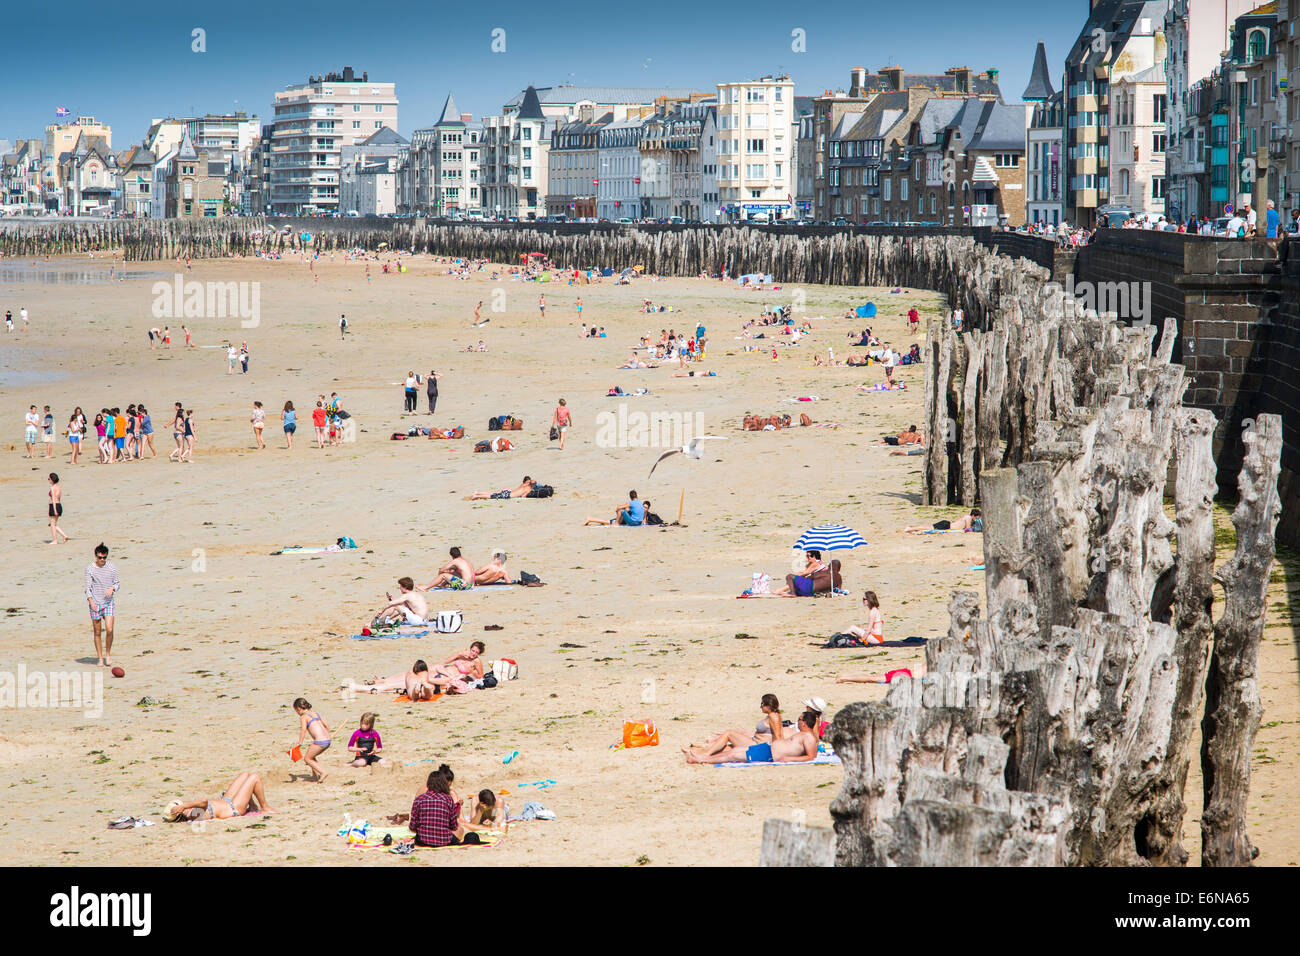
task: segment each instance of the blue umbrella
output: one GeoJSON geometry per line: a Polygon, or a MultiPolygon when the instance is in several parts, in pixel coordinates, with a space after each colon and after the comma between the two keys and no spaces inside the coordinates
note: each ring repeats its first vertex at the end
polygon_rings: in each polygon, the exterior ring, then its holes
{"type": "Polygon", "coordinates": [[[815,527],[805,532],[793,546],[797,549],[805,551],[809,550],[830,551],[845,549],[854,549],[868,544],[861,535],[851,528],[837,524],[830,524],[815,527]]]}

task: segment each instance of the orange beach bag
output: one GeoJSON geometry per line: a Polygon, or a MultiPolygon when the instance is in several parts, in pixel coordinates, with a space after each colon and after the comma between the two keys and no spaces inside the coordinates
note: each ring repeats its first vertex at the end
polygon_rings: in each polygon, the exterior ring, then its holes
{"type": "Polygon", "coordinates": [[[623,743],[625,748],[630,748],[648,746],[658,746],[659,740],[656,726],[653,721],[625,721],[623,731],[623,743]]]}

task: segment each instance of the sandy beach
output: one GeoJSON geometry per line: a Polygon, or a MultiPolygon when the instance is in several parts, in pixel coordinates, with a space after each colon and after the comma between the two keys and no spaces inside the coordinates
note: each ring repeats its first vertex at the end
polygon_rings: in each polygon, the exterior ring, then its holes
{"type": "MultiPolygon", "coordinates": [[[[776,693],[789,720],[815,695],[838,707],[885,696],[886,686],[836,684],[837,673],[923,667],[924,648],[822,650],[828,635],[863,622],[862,591],[880,595],[888,639],[943,633],[952,589],[983,591],[979,534],[902,535],[902,526],[958,516],[963,509],[920,507],[920,458],[893,457],[875,441],[923,419],[923,391],[859,392],[857,385],[884,381],[882,368],[815,367],[814,356],[849,355],[847,332],[867,326],[905,353],[907,309],[919,308],[922,326],[943,307],[932,292],[800,286],[814,331],[797,346],[746,352],[739,328],[764,307],[790,303],[794,288],[757,292],[701,278],[537,284],[483,272],[459,280],[431,257],[404,258],[401,275],[339,257],[308,266],[300,258],[132,264],[146,278],[106,279],[123,264],[101,257],[4,264],[69,272],[65,283],[17,270],[0,287],[0,309],[29,309],[30,330],[5,335],[0,363],[0,484],[4,638],[0,671],[103,673],[102,706],[46,708],[6,715],[0,758],[7,767],[0,861],[8,864],[756,865],[763,819],[782,816],[824,826],[843,775],[837,765],[721,769],[686,765],[678,748],[721,729],[754,727],[762,694],[776,693]],[[493,849],[421,853],[401,862],[386,852],[350,851],[335,831],[348,822],[408,811],[428,772],[443,761],[454,767],[458,793],[510,790],[512,812],[536,799],[558,819],[519,824],[493,849]],[[533,571],[547,586],[430,594],[431,609],[464,612],[460,634],[366,641],[352,640],[402,575],[428,582],[454,544],[478,565],[502,548],[513,573],[533,571]],[[475,639],[519,664],[519,678],[497,688],[418,704],[336,691],[341,682],[401,672],[418,658],[440,663],[475,639]],[[759,570],[783,579],[802,531],[830,521],[855,527],[870,544],[840,555],[847,596],[814,600],[736,599],[759,570]],[[61,432],[72,410],[143,402],[153,415],[158,459],[97,465],[92,441],[74,468],[61,432]],[[258,282],[259,319],[154,317],[154,273],[188,282],[258,282]],[[647,474],[666,448],[608,447],[598,430],[620,420],[622,413],[674,413],[720,437],[698,461],[675,455],[647,474]],[[239,770],[259,771],[278,814],[192,826],[163,824],[159,811],[170,800],[216,796],[239,770]],[[96,668],[82,580],[94,546],[103,540],[122,579],[113,657],[127,673],[119,680],[96,668]],[[708,326],[707,377],[677,378],[677,362],[652,370],[618,370],[641,335],[708,326]],[[307,697],[335,730],[322,785],[284,754],[299,736],[292,700],[307,697]],[[309,415],[317,395],[337,392],[358,425],[355,443],[313,448],[309,415]],[[344,744],[365,710],[375,711],[389,766],[357,770],[345,765],[344,744]],[[22,418],[30,404],[51,406],[60,431],[52,461],[23,458],[22,418]],[[611,516],[633,488],[676,528],[583,527],[587,516],[611,516]],[[403,413],[402,379],[434,369],[440,374],[437,415],[403,413]],[[176,400],[195,411],[194,463],[170,463],[169,414],[176,400]],[[510,413],[525,420],[511,453],[472,454],[491,416],[510,413]],[[525,474],[556,489],[550,500],[466,501],[471,492],[515,487],[525,474]],[[68,545],[47,546],[47,472],[61,475],[68,545]],[[744,415],[801,414],[837,427],[743,432],[744,415]],[[654,719],[660,747],[618,750],[624,719],[654,719]],[[389,440],[412,425],[465,426],[464,440],[389,440]],[[565,398],[575,420],[562,452],[546,435],[557,399],[565,398]],[[358,550],[316,555],[271,554],[285,547],[329,545],[345,535],[358,550]],[[278,412],[288,399],[299,409],[295,448],[287,451],[278,412]],[[226,341],[250,346],[249,373],[227,374],[226,341]],[[267,409],[266,450],[257,450],[248,420],[255,399],[267,409]],[[146,815],[155,826],[110,832],[110,819],[146,815]],[[172,346],[150,351],[147,330],[170,325],[172,346]],[[874,320],[841,318],[868,299],[880,308],[874,320]],[[607,338],[580,338],[581,322],[605,327],[607,338]],[[644,298],[675,311],[641,315],[644,298]],[[608,398],[612,386],[650,395],[608,398]],[[489,324],[472,327],[476,302],[489,324]],[[184,348],[183,323],[200,348],[184,348]]],[[[1250,824],[1262,865],[1300,865],[1300,678],[1289,608],[1300,566],[1285,552],[1275,568],[1259,671],[1265,717],[1256,745],[1250,824]]],[[[1186,847],[1198,859],[1200,787],[1192,760],[1186,847]]]]}

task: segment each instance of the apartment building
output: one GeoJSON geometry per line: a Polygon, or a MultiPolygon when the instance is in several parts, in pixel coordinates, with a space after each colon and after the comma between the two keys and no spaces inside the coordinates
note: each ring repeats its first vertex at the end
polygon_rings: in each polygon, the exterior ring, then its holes
{"type": "MultiPolygon", "coordinates": [[[[851,69],[848,90],[827,91],[812,99],[812,143],[803,145],[804,153],[811,153],[811,217],[820,221],[840,217],[861,219],[858,210],[849,211],[841,189],[846,172],[833,173],[842,158],[861,159],[865,167],[879,162],[880,155],[844,157],[842,144],[862,119],[867,107],[884,94],[909,93],[906,110],[919,109],[920,104],[931,98],[974,98],[1001,101],[1002,97],[995,69],[977,74],[967,67],[953,67],[940,74],[909,74],[900,66],[888,66],[871,75],[862,66],[851,69]]],[[[881,139],[886,135],[880,125],[890,117],[877,114],[867,124],[872,134],[861,131],[854,141],[881,139]]],[[[854,171],[854,178],[870,178],[870,173],[854,171]]],[[[903,100],[893,97],[894,109],[903,100]]]]}
{"type": "Polygon", "coordinates": [[[1063,137],[1063,93],[1054,89],[1044,43],[1039,41],[1030,80],[1021,98],[1029,107],[1029,124],[1026,147],[1026,201],[1025,222],[1058,226],[1064,217],[1062,164],[1064,144],[1063,137]]]}
{"type": "MultiPolygon", "coordinates": [[[[606,124],[597,135],[599,172],[597,190],[597,218],[613,221],[624,218],[636,219],[641,217],[640,190],[641,157],[640,146],[642,131],[646,118],[638,111],[629,115],[626,119],[606,124]]],[[[643,107],[644,113],[650,114],[653,108],[643,107]]]]}
{"type": "Polygon", "coordinates": [[[574,219],[595,218],[597,213],[597,191],[599,187],[599,134],[604,127],[613,122],[613,113],[608,111],[596,117],[594,104],[582,104],[575,120],[558,124],[552,131],[548,160],[549,191],[546,197],[546,214],[574,219]]]}
{"type": "Polygon", "coordinates": [[[1280,208],[1289,209],[1300,208],[1300,92],[1300,0],[1278,0],[1277,63],[1280,124],[1283,128],[1280,167],[1275,177],[1279,183],[1280,208]]]}
{"type": "Polygon", "coordinates": [[[340,154],[340,185],[338,211],[345,214],[353,212],[369,216],[397,213],[397,184],[398,158],[406,149],[408,142],[392,129],[384,126],[360,143],[343,147],[340,154]]]}
{"type": "Polygon", "coordinates": [[[500,115],[484,117],[480,149],[480,185],[485,215],[503,218],[534,219],[546,215],[546,197],[549,191],[549,152],[552,134],[556,126],[577,120],[579,107],[590,106],[593,117],[611,113],[616,124],[632,116],[640,117],[659,100],[688,100],[692,91],[684,89],[561,85],[553,87],[529,87],[505,104],[500,115]]]}
{"type": "Polygon", "coordinates": [[[794,211],[794,191],[795,140],[797,133],[793,82],[788,75],[761,77],[755,80],[718,84],[718,184],[721,204],[729,221],[746,221],[754,218],[779,219],[791,218],[794,211]]]}
{"type": "MultiPolygon", "coordinates": [[[[1066,179],[1065,191],[1066,219],[1074,225],[1095,226],[1102,215],[1124,213],[1124,207],[1112,205],[1112,158],[1110,130],[1112,84],[1146,72],[1166,59],[1164,24],[1170,0],[1093,0],[1088,18],[1065,60],[1065,123],[1066,179]]],[[[1151,115],[1155,124],[1166,123],[1167,90],[1152,93],[1151,115]]]]}
{"type": "Polygon", "coordinates": [[[480,183],[480,151],[481,125],[473,121],[472,116],[457,109],[453,96],[449,92],[438,120],[432,126],[414,131],[407,153],[399,164],[402,180],[400,188],[399,211],[409,214],[458,218],[470,215],[477,216],[482,210],[480,183]]]}
{"type": "Polygon", "coordinates": [[[1218,215],[1210,206],[1199,181],[1207,176],[1206,151],[1209,147],[1210,128],[1202,121],[1207,114],[1194,108],[1191,90],[1206,80],[1219,66],[1224,52],[1229,48],[1231,29],[1235,19],[1258,5],[1258,0],[1170,0],[1164,23],[1166,46],[1165,71],[1167,86],[1167,150],[1166,154],[1167,216],[1172,220],[1218,215]]]}
{"type": "Polygon", "coordinates": [[[275,214],[294,214],[338,211],[341,148],[359,143],[383,128],[398,129],[398,101],[394,84],[369,80],[365,71],[358,77],[350,66],[340,73],[328,73],[275,92],[271,151],[270,204],[275,214]]]}

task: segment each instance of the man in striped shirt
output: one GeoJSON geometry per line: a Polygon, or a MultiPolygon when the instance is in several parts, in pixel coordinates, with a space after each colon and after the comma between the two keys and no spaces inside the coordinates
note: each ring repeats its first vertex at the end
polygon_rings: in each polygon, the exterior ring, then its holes
{"type": "Polygon", "coordinates": [[[94,562],[86,569],[85,582],[85,592],[89,607],[94,637],[94,642],[99,664],[112,667],[111,646],[113,641],[115,609],[114,601],[119,585],[118,572],[114,565],[108,563],[109,549],[101,542],[94,550],[94,562]],[[101,644],[101,626],[104,636],[101,644]]]}

